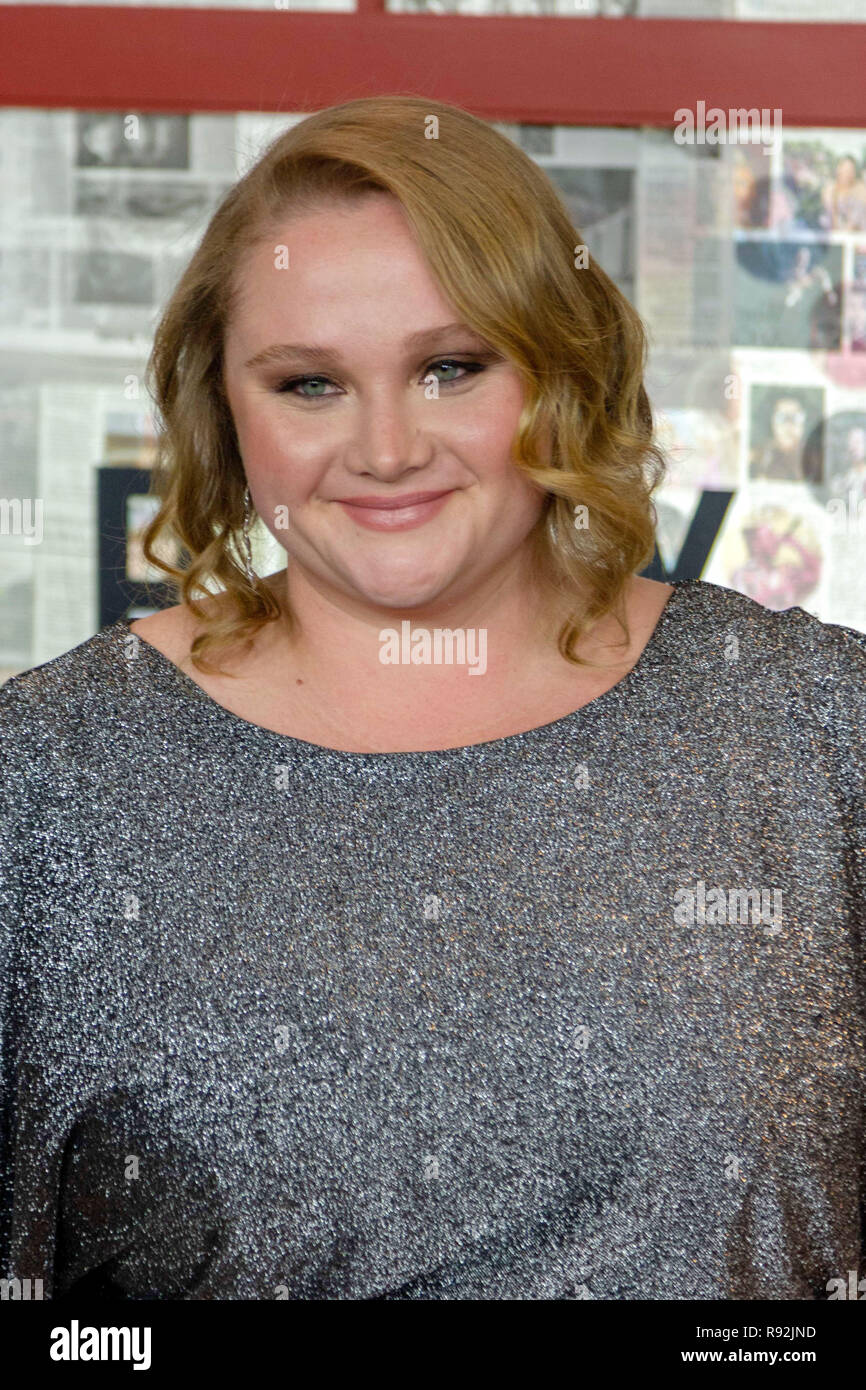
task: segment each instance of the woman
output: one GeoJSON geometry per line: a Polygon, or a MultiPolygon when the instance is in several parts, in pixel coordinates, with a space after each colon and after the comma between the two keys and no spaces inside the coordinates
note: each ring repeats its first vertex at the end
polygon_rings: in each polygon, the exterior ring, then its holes
{"type": "Polygon", "coordinates": [[[352,102],[314,115],[282,134],[218,209],[161,319],[150,365],[161,418],[160,510],[144,542],[152,560],[163,531],[185,547],[175,607],[120,623],[3,686],[5,1019],[4,1265],[13,1277],[44,1279],[45,1294],[170,1299],[818,1298],[861,1257],[863,1001],[865,637],[794,609],[779,614],[710,583],[658,584],[637,576],[653,552],[651,493],[663,465],[642,380],[644,337],[639,317],[590,258],[545,174],[493,128],[452,106],[401,96],[352,102]],[[248,545],[253,508],[287,552],[287,568],[259,578],[248,545]]]}
{"type": "Polygon", "coordinates": [[[866,231],[866,187],[855,159],[848,154],[837,161],[834,181],[827,181],[822,190],[823,215],[820,223],[832,230],[866,231]]]}

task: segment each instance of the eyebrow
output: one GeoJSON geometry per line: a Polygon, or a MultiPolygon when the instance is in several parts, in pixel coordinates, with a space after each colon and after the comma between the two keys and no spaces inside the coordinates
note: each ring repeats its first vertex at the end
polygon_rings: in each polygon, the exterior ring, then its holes
{"type": "MultiPolygon", "coordinates": [[[[319,366],[334,366],[340,361],[340,355],[336,350],[319,346],[299,344],[274,344],[257,353],[244,364],[247,370],[292,358],[302,357],[319,366]]],[[[480,336],[467,324],[456,322],[414,332],[403,339],[403,346],[408,350],[420,350],[426,346],[432,346],[443,337],[459,332],[465,333],[478,340],[480,336]]]]}

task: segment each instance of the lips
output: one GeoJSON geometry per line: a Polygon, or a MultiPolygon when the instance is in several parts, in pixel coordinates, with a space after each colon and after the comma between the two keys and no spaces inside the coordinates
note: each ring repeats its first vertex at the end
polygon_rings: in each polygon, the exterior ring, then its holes
{"type": "Polygon", "coordinates": [[[368,508],[375,510],[397,510],[432,501],[441,496],[445,496],[449,490],[441,490],[434,492],[422,492],[395,497],[390,496],[376,497],[355,497],[339,499],[345,505],[368,508]]]}
{"type": "Polygon", "coordinates": [[[345,513],[356,523],[366,529],[388,532],[407,530],[421,525],[430,520],[439,513],[454,493],[452,489],[443,491],[430,491],[398,496],[372,497],[368,496],[338,500],[345,513]]]}

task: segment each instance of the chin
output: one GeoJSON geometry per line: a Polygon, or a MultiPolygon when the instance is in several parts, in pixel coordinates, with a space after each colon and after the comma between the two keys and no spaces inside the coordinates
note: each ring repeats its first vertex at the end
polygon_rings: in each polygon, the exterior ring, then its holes
{"type": "Polygon", "coordinates": [[[350,586],[355,593],[369,603],[387,609],[409,609],[421,607],[436,600],[453,582],[453,574],[440,570],[434,573],[432,567],[419,574],[417,564],[410,573],[372,575],[368,572],[347,576],[350,586]]]}
{"type": "Polygon", "coordinates": [[[359,587],[355,591],[364,601],[385,611],[408,611],[422,608],[438,599],[442,591],[442,586],[407,589],[403,588],[381,589],[374,590],[366,587],[359,587]]]}
{"type": "Polygon", "coordinates": [[[356,595],[368,603],[386,610],[408,610],[420,608],[437,600],[448,586],[447,578],[443,577],[435,581],[429,579],[425,581],[399,582],[356,580],[351,586],[356,595]]]}

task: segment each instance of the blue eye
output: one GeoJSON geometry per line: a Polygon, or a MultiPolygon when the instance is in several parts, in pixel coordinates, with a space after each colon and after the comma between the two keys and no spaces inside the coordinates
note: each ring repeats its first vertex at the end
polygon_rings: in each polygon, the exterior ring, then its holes
{"type": "MultiPolygon", "coordinates": [[[[298,389],[310,386],[335,384],[329,378],[319,375],[308,375],[291,378],[278,383],[276,392],[286,394],[295,394],[301,399],[307,400],[324,399],[335,393],[330,392],[310,394],[298,389]]],[[[485,364],[475,361],[461,361],[454,359],[436,359],[425,368],[422,380],[426,385],[431,370],[441,368],[448,370],[460,368],[464,375],[444,380],[436,378],[440,386],[447,387],[463,380],[468,376],[485,371],[485,364]]]]}
{"type": "MultiPolygon", "coordinates": [[[[463,362],[452,359],[440,359],[435,362],[431,363],[427,370],[427,374],[431,369],[443,367],[447,370],[459,368],[470,374],[481,371],[484,369],[482,364],[473,362],[463,362]]],[[[451,380],[463,380],[461,376],[451,380]]],[[[450,384],[450,382],[442,382],[441,384],[445,385],[450,384]]]]}
{"type": "MultiPolygon", "coordinates": [[[[320,376],[308,376],[290,379],[280,383],[277,387],[277,391],[281,393],[293,393],[296,387],[314,384],[327,384],[328,379],[320,376]]],[[[302,395],[302,399],[313,399],[318,398],[315,396],[306,396],[302,395]]]]}

